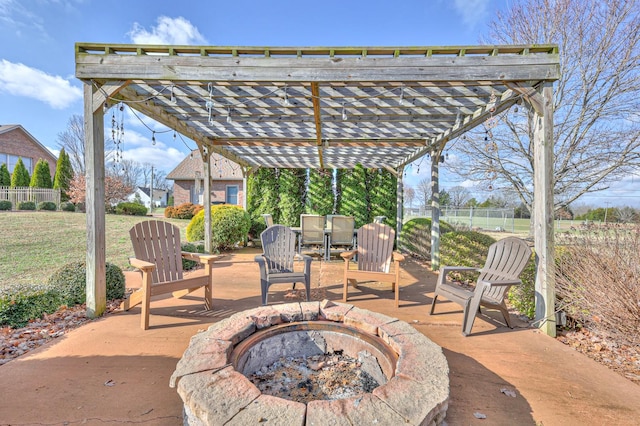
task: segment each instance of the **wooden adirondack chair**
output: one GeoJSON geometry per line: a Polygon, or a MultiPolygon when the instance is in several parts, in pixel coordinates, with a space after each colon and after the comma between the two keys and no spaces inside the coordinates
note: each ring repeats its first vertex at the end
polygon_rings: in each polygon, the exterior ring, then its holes
{"type": "Polygon", "coordinates": [[[260,271],[261,295],[262,305],[267,305],[268,288],[273,284],[286,283],[293,283],[293,289],[298,282],[304,283],[306,291],[306,300],[310,301],[310,275],[312,258],[307,255],[301,255],[296,252],[296,233],[289,228],[283,225],[274,225],[269,227],[260,234],[263,250],[263,254],[255,256],[255,261],[259,263],[260,271]],[[304,260],[304,269],[301,273],[294,270],[295,260],[304,260]]]}
{"type": "Polygon", "coordinates": [[[339,254],[345,261],[343,288],[343,301],[346,302],[348,297],[348,283],[357,288],[357,281],[392,282],[392,288],[395,293],[395,305],[399,308],[399,286],[400,262],[404,261],[404,256],[393,250],[395,235],[394,229],[385,224],[377,223],[370,223],[363,226],[357,230],[357,249],[339,254]],[[358,269],[350,268],[351,259],[357,255],[358,269]],[[389,272],[392,260],[394,265],[394,272],[389,272]]]}
{"type": "Polygon", "coordinates": [[[515,237],[508,237],[490,245],[484,268],[445,266],[441,267],[430,311],[432,316],[438,296],[443,296],[449,300],[463,306],[462,334],[467,337],[471,332],[476,315],[480,311],[480,306],[497,309],[501,312],[507,325],[513,328],[505,302],[505,297],[511,286],[521,284],[521,280],[518,277],[525,267],[531,256],[531,251],[525,241],[515,237]],[[480,273],[473,292],[446,280],[447,274],[454,271],[460,272],[471,271],[480,273]]]}
{"type": "Polygon", "coordinates": [[[129,230],[135,257],[129,259],[131,265],[139,269],[142,274],[142,287],[134,293],[120,305],[123,310],[128,310],[142,302],[141,328],[145,330],[149,328],[149,313],[151,296],[170,293],[175,297],[181,297],[191,292],[203,287],[205,292],[205,306],[208,310],[212,308],[212,263],[221,256],[215,255],[206,255],[181,251],[180,234],[179,228],[167,222],[155,220],[149,220],[137,224],[129,230]],[[187,278],[183,278],[182,257],[192,260],[197,261],[205,265],[205,274],[187,278]]]}

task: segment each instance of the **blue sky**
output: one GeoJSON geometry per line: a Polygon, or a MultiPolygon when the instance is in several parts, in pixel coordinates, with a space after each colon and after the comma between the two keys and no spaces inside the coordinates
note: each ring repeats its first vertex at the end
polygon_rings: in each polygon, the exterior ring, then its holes
{"type": "MultiPolygon", "coordinates": [[[[58,153],[57,135],[66,129],[69,116],[83,113],[82,83],[75,78],[74,46],[76,42],[234,45],[285,46],[329,46],[454,45],[477,44],[497,11],[506,9],[509,0],[327,0],[316,2],[301,0],[170,1],[160,0],[99,1],[81,0],[0,0],[0,124],[20,124],[43,144],[58,153]]],[[[156,137],[156,145],[151,144],[151,133],[133,116],[128,113],[125,123],[124,157],[141,162],[149,162],[165,172],[172,170],[189,151],[179,137],[175,142],[170,132],[156,137]]],[[[412,186],[427,175],[428,168],[425,161],[419,175],[414,168],[408,172],[407,181],[412,186]]],[[[445,170],[442,183],[445,188],[458,184],[445,170]]],[[[110,114],[106,114],[105,129],[110,132],[110,114]]],[[[186,142],[195,149],[193,142],[186,142]]]]}

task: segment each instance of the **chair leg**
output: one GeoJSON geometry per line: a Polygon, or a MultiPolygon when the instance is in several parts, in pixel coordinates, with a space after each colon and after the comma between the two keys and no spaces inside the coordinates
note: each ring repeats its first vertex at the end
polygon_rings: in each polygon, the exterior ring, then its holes
{"type": "Polygon", "coordinates": [[[262,305],[265,306],[267,305],[268,288],[269,286],[268,282],[261,280],[261,297],[262,305]]]}
{"type": "Polygon", "coordinates": [[[509,328],[513,329],[514,328],[512,323],[510,317],[509,313],[505,306],[497,306],[498,309],[502,314],[505,321],[505,322],[509,328]]]}
{"type": "Polygon", "coordinates": [[[433,298],[429,315],[433,315],[438,295],[436,293],[433,297],[433,298]]]}
{"type": "Polygon", "coordinates": [[[151,275],[147,273],[143,273],[143,286],[142,303],[141,322],[141,326],[143,330],[147,330],[149,327],[150,303],[151,291],[151,275]]]}

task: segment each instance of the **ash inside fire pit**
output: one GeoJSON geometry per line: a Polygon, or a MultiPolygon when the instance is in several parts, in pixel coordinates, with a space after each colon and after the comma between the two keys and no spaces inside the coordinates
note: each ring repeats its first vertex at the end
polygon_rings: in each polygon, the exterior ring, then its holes
{"type": "MultiPolygon", "coordinates": [[[[329,354],[295,358],[281,358],[270,366],[264,366],[259,370],[247,376],[258,388],[262,393],[303,403],[307,403],[314,400],[333,400],[346,398],[371,392],[381,384],[370,374],[364,369],[363,364],[371,366],[371,354],[365,351],[358,353],[358,359],[336,352],[329,354]]],[[[379,376],[383,374],[378,365],[379,376]]]]}

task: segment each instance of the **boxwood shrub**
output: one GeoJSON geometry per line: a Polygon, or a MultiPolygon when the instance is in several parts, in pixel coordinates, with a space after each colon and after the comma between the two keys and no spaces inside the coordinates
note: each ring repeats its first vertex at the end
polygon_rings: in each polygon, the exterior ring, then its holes
{"type": "Polygon", "coordinates": [[[76,208],[74,204],[68,201],[66,202],[61,203],[60,209],[63,211],[71,212],[75,212],[76,208]]]}
{"type": "Polygon", "coordinates": [[[23,202],[19,202],[18,205],[18,210],[36,210],[36,206],[35,202],[31,201],[27,201],[23,202]]]}
{"type": "Polygon", "coordinates": [[[42,201],[37,204],[37,210],[41,211],[42,210],[49,211],[53,211],[57,210],[57,207],[55,203],[50,201],[42,201]]]}
{"type": "Polygon", "coordinates": [[[0,211],[9,211],[12,209],[12,205],[11,201],[6,200],[2,200],[1,202],[0,200],[0,211]]]}
{"type": "Polygon", "coordinates": [[[42,317],[43,314],[55,312],[63,303],[61,295],[57,289],[46,285],[41,285],[30,284],[28,285],[11,285],[0,288],[0,326],[7,326],[16,328],[25,326],[30,320],[42,317]]]}
{"type": "MultiPolygon", "coordinates": [[[[233,205],[216,205],[211,207],[211,233],[212,249],[219,251],[228,250],[233,248],[239,243],[244,243],[248,235],[251,223],[249,214],[239,206],[233,205]]],[[[204,240],[204,209],[195,215],[187,227],[186,234],[187,240],[191,242],[204,240]]]]}
{"type": "MultiPolygon", "coordinates": [[[[83,261],[76,261],[64,265],[49,277],[48,284],[53,288],[57,289],[62,299],[63,304],[71,306],[85,303],[86,297],[86,263],[83,261]]],[[[125,289],[125,279],[122,270],[117,266],[108,262],[106,264],[106,296],[107,300],[120,299],[124,297],[125,289]]]]}
{"type": "MultiPolygon", "coordinates": [[[[181,247],[182,251],[194,253],[205,253],[205,249],[204,244],[183,243],[181,247]]],[[[189,270],[197,268],[200,263],[199,262],[183,258],[182,259],[182,266],[184,271],[189,270]]]]}
{"type": "Polygon", "coordinates": [[[136,203],[128,202],[122,202],[117,205],[115,210],[116,214],[122,215],[126,215],[145,216],[147,213],[147,209],[144,205],[136,203]]]}

